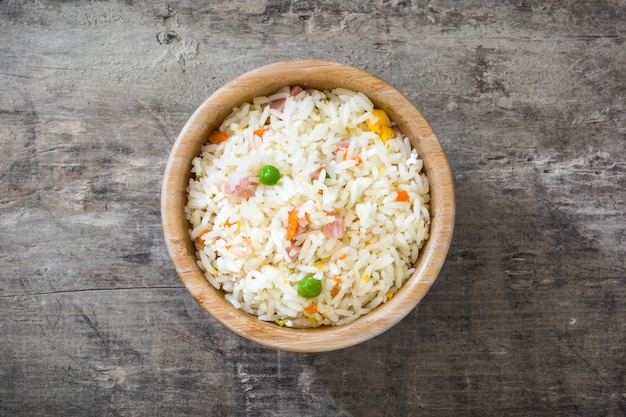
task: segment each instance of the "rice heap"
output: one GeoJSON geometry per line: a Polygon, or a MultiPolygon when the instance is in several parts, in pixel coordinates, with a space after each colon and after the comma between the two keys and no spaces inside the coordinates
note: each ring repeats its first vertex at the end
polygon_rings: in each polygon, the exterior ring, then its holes
{"type": "Polygon", "coordinates": [[[189,182],[186,215],[191,225],[190,234],[196,245],[199,266],[211,284],[225,293],[225,298],[235,306],[264,320],[291,327],[310,327],[346,324],[389,300],[412,273],[420,250],[429,233],[429,185],[417,152],[389,120],[364,94],[340,88],[327,91],[285,87],[270,96],[256,98],[232,111],[192,162],[192,177],[189,182]],[[275,184],[266,184],[259,171],[267,165],[277,168],[280,177],[275,184]],[[299,283],[306,279],[322,289],[319,295],[299,295],[299,283]]]}

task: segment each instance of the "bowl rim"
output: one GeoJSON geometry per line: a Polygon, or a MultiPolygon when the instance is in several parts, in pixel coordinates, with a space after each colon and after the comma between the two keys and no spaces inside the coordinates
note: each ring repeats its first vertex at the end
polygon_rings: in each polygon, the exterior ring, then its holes
{"type": "Polygon", "coordinates": [[[161,217],[166,246],[180,280],[195,299],[208,313],[223,325],[241,336],[260,344],[277,349],[298,352],[323,352],[349,347],[377,336],[396,324],[413,310],[432,286],[444,263],[451,243],[455,217],[455,199],[452,175],[446,155],[431,126],[413,103],[391,85],[367,71],[345,64],[325,60],[299,59],[272,63],[237,76],[212,93],[194,112],[183,127],[172,148],[166,164],[161,191],[161,217]],[[271,94],[284,85],[299,85],[306,88],[327,89],[341,87],[364,92],[377,107],[385,110],[402,133],[406,135],[424,163],[424,170],[430,183],[431,203],[431,217],[430,236],[420,251],[415,271],[405,282],[392,299],[348,324],[307,329],[288,328],[260,320],[255,316],[234,308],[224,297],[223,292],[213,287],[206,279],[197,264],[196,252],[188,232],[189,224],[185,218],[186,190],[191,173],[191,161],[199,152],[209,133],[216,129],[233,108],[258,96],[271,94]]]}

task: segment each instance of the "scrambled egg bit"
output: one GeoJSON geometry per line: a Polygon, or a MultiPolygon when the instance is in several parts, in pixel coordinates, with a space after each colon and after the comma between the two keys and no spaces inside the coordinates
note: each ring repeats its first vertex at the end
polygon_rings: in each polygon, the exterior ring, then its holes
{"type": "Polygon", "coordinates": [[[384,142],[391,138],[395,137],[395,132],[391,126],[391,122],[387,114],[383,110],[379,109],[374,109],[372,112],[372,117],[366,120],[365,122],[368,128],[379,135],[384,142]]]}

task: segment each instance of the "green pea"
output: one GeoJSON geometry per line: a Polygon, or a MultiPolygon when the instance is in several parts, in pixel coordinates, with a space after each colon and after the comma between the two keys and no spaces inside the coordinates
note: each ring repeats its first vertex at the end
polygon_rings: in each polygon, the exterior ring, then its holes
{"type": "Polygon", "coordinates": [[[313,277],[306,277],[299,281],[297,288],[297,291],[300,296],[307,298],[312,298],[317,296],[321,293],[322,289],[322,285],[321,281],[313,277]]]}
{"type": "Polygon", "coordinates": [[[264,165],[259,171],[258,176],[261,183],[268,185],[273,185],[277,183],[280,178],[280,174],[279,170],[275,167],[271,165],[264,165]]]}

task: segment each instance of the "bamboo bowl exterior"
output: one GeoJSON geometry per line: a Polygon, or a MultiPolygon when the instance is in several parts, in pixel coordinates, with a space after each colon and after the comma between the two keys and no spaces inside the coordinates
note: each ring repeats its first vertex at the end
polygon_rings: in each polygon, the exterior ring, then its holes
{"type": "Polygon", "coordinates": [[[195,111],[181,131],[168,159],[162,186],[161,203],[162,224],[167,248],[180,279],[198,303],[219,322],[239,335],[266,346],[289,351],[308,352],[330,351],[351,346],[375,337],[400,321],[417,305],[431,287],[444,263],[452,237],[455,213],[455,201],[452,177],[448,162],[440,143],[428,122],[406,97],[382,80],[360,69],[328,61],[312,60],[294,60],[267,65],[235,78],[214,93],[195,111]],[[197,263],[194,245],[188,234],[189,226],[183,211],[187,201],[186,190],[191,174],[191,163],[210,133],[216,129],[233,108],[258,96],[269,95],[285,85],[295,85],[322,90],[340,87],[362,92],[369,97],[375,106],[384,110],[417,150],[424,163],[424,170],[430,182],[431,202],[431,224],[430,235],[419,256],[414,274],[409,278],[391,300],[349,324],[340,326],[326,326],[310,329],[293,329],[266,322],[233,307],[204,277],[197,263]]]}

